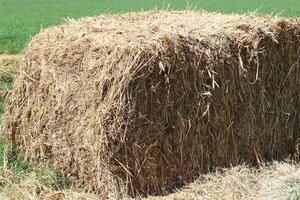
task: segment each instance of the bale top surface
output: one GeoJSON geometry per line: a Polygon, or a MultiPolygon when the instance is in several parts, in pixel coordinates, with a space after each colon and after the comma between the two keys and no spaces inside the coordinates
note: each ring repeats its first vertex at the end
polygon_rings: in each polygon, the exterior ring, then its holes
{"type": "MultiPolygon", "coordinates": [[[[119,15],[104,15],[96,17],[89,17],[78,20],[67,20],[63,25],[48,29],[34,38],[30,46],[30,50],[35,49],[32,47],[36,46],[36,49],[45,49],[45,55],[49,54],[49,49],[53,50],[50,54],[58,54],[62,49],[66,48],[70,51],[78,51],[85,46],[77,46],[84,41],[92,41],[92,47],[96,48],[105,48],[109,49],[118,47],[125,48],[147,48],[147,46],[161,41],[166,37],[170,38],[180,36],[187,37],[194,37],[198,39],[216,36],[220,37],[234,37],[253,41],[258,40],[257,30],[261,30],[264,34],[272,34],[276,28],[282,28],[280,23],[284,23],[284,18],[278,17],[264,16],[260,17],[256,15],[225,15],[216,13],[212,13],[191,11],[184,11],[162,12],[151,11],[142,13],[131,13],[119,15]]],[[[43,52],[38,53],[43,55],[43,52]]]]}

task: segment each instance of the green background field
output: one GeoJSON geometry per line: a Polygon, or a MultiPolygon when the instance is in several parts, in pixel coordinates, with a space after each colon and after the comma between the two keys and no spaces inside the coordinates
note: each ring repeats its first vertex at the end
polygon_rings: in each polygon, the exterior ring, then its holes
{"type": "Polygon", "coordinates": [[[44,28],[60,23],[65,17],[78,18],[84,16],[89,16],[98,15],[102,13],[110,13],[134,11],[147,10],[157,8],[166,8],[169,4],[171,9],[184,9],[189,5],[195,8],[228,13],[234,12],[238,13],[242,13],[250,11],[256,11],[259,13],[274,13],[287,16],[300,16],[300,0],[191,0],[187,1],[183,0],[0,0],[0,54],[3,53],[11,54],[20,53],[32,36],[44,28]]]}

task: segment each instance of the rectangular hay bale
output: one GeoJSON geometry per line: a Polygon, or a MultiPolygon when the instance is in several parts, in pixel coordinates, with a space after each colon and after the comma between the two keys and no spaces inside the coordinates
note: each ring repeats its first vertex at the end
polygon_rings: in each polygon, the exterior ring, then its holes
{"type": "Polygon", "coordinates": [[[286,19],[278,17],[247,15],[227,15],[212,13],[189,11],[152,11],[150,12],[100,16],[67,21],[62,25],[45,30],[33,38],[26,51],[22,66],[22,72],[15,84],[11,95],[7,103],[4,122],[4,134],[13,144],[16,149],[23,150],[30,161],[45,163],[75,177],[88,188],[96,191],[104,198],[115,198],[120,191],[132,194],[163,194],[192,180],[200,173],[222,167],[244,163],[255,164],[265,159],[282,159],[295,152],[299,135],[299,112],[300,96],[299,61],[300,27],[296,19],[286,19]]]}

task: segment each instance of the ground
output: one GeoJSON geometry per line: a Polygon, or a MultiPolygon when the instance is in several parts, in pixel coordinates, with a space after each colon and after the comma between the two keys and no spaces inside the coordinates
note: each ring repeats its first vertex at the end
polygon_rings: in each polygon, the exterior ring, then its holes
{"type": "MultiPolygon", "coordinates": [[[[233,12],[242,13],[250,11],[255,11],[259,13],[277,14],[287,16],[300,16],[300,0],[267,0],[263,1],[257,0],[250,1],[242,0],[190,0],[189,2],[180,0],[154,0],[150,1],[142,0],[125,0],[121,1],[113,0],[77,0],[23,0],[21,6],[19,0],[0,0],[0,54],[21,54],[32,36],[44,28],[57,24],[65,18],[69,17],[76,18],[104,13],[112,13],[145,10],[156,8],[172,9],[193,8],[202,8],[210,11],[233,12]]],[[[165,197],[154,197],[149,199],[267,199],[281,199],[300,200],[300,168],[299,164],[288,162],[276,162],[256,169],[242,166],[221,170],[211,174],[204,175],[178,192],[165,197]]],[[[83,191],[72,178],[64,176],[60,173],[52,169],[41,166],[33,166],[26,162],[20,154],[9,153],[4,156],[5,141],[1,141],[0,148],[0,199],[50,199],[54,200],[63,199],[98,199],[95,195],[83,191]]],[[[18,74],[21,56],[15,55],[0,55],[0,122],[4,109],[4,102],[15,78],[18,74]]]]}

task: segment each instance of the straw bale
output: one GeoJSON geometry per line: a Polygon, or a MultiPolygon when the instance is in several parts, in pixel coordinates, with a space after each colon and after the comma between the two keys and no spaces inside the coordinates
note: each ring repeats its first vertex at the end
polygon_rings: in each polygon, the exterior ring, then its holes
{"type": "Polygon", "coordinates": [[[245,163],[257,165],[264,160],[280,159],[296,153],[299,136],[299,95],[300,91],[299,64],[300,27],[297,19],[287,19],[278,17],[249,15],[226,15],[213,13],[190,11],[151,11],[139,13],[130,13],[118,15],[105,15],[74,20],[68,20],[62,25],[44,30],[32,39],[26,51],[21,68],[22,72],[15,84],[7,104],[4,122],[4,134],[13,144],[14,148],[22,150],[31,161],[45,163],[75,177],[86,187],[99,193],[104,198],[120,198],[111,194],[124,193],[150,195],[164,194],[191,181],[201,173],[221,167],[245,163]]]}

